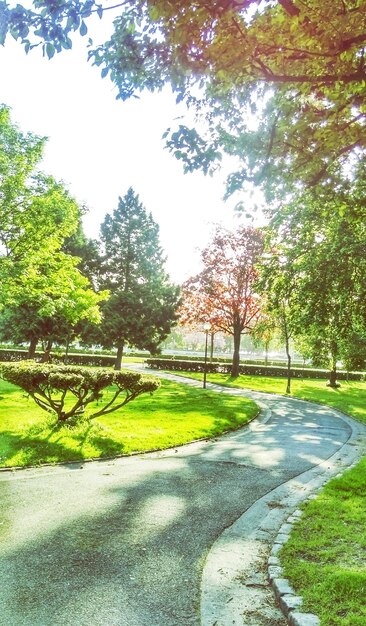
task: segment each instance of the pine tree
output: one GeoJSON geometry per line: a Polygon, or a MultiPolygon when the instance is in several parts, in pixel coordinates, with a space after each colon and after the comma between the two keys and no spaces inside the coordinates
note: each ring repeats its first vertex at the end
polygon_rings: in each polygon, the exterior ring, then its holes
{"type": "Polygon", "coordinates": [[[176,319],[176,312],[179,302],[179,288],[170,283],[165,267],[165,259],[159,241],[159,227],[154,221],[151,213],[148,213],[131,187],[125,196],[119,199],[118,207],[111,215],[107,215],[101,227],[101,239],[104,255],[101,279],[101,287],[110,291],[110,298],[103,308],[103,319],[99,334],[99,342],[105,347],[117,347],[116,369],[120,369],[124,348],[128,344],[141,349],[147,349],[153,352],[157,351],[159,344],[165,339],[176,319]]]}

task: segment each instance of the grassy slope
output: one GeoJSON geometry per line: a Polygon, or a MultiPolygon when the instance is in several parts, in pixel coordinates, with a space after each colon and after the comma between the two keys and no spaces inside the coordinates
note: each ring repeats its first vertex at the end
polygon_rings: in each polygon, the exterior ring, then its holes
{"type": "MultiPolygon", "coordinates": [[[[366,626],[366,458],[341,477],[329,482],[316,499],[304,505],[304,515],[297,523],[288,542],[280,554],[286,576],[299,594],[304,598],[303,611],[317,614],[321,620],[321,626],[366,626]]],[[[343,382],[338,390],[327,388],[324,381],[314,380],[294,380],[292,384],[292,396],[330,405],[366,423],[366,382],[343,382]]],[[[286,383],[283,378],[241,376],[235,379],[219,374],[209,374],[209,380],[216,383],[274,393],[284,393],[286,383]]],[[[197,379],[203,375],[193,375],[197,379]]]]}
{"type": "Polygon", "coordinates": [[[237,428],[255,416],[258,411],[256,404],[244,398],[236,398],[213,393],[166,381],[162,382],[161,388],[151,396],[143,395],[120,410],[95,420],[91,424],[83,423],[76,427],[55,427],[53,417],[40,409],[16,387],[0,380],[0,466],[7,467],[33,465],[90,458],[105,457],[170,447],[201,438],[214,436],[228,430],[237,428]]]}

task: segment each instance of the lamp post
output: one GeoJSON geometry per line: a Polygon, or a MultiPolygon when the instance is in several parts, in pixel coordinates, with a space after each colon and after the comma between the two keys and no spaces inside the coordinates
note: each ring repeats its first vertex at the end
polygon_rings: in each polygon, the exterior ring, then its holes
{"type": "Polygon", "coordinates": [[[208,322],[203,325],[203,327],[205,331],[205,350],[204,367],[203,386],[204,390],[206,388],[207,368],[207,364],[208,344],[208,334],[211,327],[211,324],[208,322]]]}

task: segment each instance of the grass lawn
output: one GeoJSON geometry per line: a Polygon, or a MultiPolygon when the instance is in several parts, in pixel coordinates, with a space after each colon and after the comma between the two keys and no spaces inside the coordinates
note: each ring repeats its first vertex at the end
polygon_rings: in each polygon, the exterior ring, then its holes
{"type": "Polygon", "coordinates": [[[118,411],[96,419],[90,423],[84,422],[75,427],[65,426],[56,426],[54,417],[40,409],[22,390],[0,379],[0,467],[26,466],[112,456],[165,448],[186,443],[196,439],[215,436],[225,431],[235,429],[252,419],[259,412],[256,404],[250,400],[221,395],[213,392],[208,392],[163,380],[161,386],[152,396],[144,394],[118,411]]]}
{"type": "MultiPolygon", "coordinates": [[[[316,498],[303,506],[304,514],[296,524],[289,541],[282,550],[280,556],[285,573],[295,590],[304,598],[303,611],[318,614],[322,626],[366,626],[366,457],[355,467],[345,472],[342,477],[331,480],[316,498]]],[[[366,383],[353,381],[348,383],[342,381],[341,387],[335,390],[326,387],[326,381],[312,380],[293,380],[292,385],[292,396],[332,406],[366,423],[366,383]]],[[[223,374],[209,374],[208,380],[215,383],[267,392],[284,394],[286,381],[282,378],[243,376],[233,379],[223,374]]],[[[202,373],[192,377],[201,378],[202,373]]]]}
{"type": "MultiPolygon", "coordinates": [[[[326,380],[306,379],[294,379],[291,383],[291,396],[319,403],[326,404],[340,410],[349,415],[366,424],[366,382],[356,381],[341,381],[341,385],[338,389],[333,389],[326,386],[326,380]]],[[[271,393],[277,393],[285,395],[286,385],[286,379],[278,377],[252,376],[241,375],[235,379],[226,374],[210,374],[207,375],[207,381],[227,386],[271,393]]],[[[202,381],[202,373],[193,373],[173,372],[202,381]]]]}
{"type": "Polygon", "coordinates": [[[348,471],[340,478],[330,481],[315,500],[310,501],[304,507],[304,514],[292,533],[289,541],[282,550],[280,556],[287,577],[304,598],[304,604],[302,608],[305,612],[314,612],[320,616],[322,626],[365,626],[366,620],[366,458],[354,468],[348,471]]]}

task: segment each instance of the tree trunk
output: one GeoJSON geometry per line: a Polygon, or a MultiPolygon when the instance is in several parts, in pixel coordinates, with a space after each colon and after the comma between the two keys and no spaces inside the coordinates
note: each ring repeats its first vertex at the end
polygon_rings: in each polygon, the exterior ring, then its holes
{"type": "Polygon", "coordinates": [[[231,373],[231,377],[236,377],[239,375],[240,353],[241,334],[241,330],[239,329],[234,328],[234,349],[233,356],[231,373]]]}
{"type": "Polygon", "coordinates": [[[331,370],[329,376],[329,381],[326,385],[332,388],[336,388],[340,387],[340,385],[337,381],[337,365],[338,347],[336,342],[332,342],[331,347],[331,370]]]}
{"type": "Polygon", "coordinates": [[[30,359],[34,359],[35,357],[36,349],[38,341],[38,339],[36,338],[32,338],[29,344],[27,358],[30,359]]]}
{"type": "Polygon", "coordinates": [[[270,340],[267,340],[265,343],[265,366],[268,366],[268,354],[269,350],[270,340]]]}
{"type": "Polygon", "coordinates": [[[124,349],[124,342],[120,342],[117,346],[117,353],[116,360],[114,368],[117,371],[121,371],[123,353],[124,349]]]}
{"type": "Polygon", "coordinates": [[[50,358],[50,354],[52,347],[53,342],[50,338],[47,342],[44,352],[44,353],[42,356],[41,361],[42,363],[46,363],[49,362],[50,358]]]}
{"type": "Polygon", "coordinates": [[[211,363],[213,359],[214,349],[214,334],[216,334],[212,332],[210,338],[210,361],[211,363]]]}
{"type": "Polygon", "coordinates": [[[66,342],[65,351],[64,359],[63,361],[66,366],[67,363],[69,350],[70,338],[70,331],[68,331],[66,342]]]}
{"type": "Polygon", "coordinates": [[[285,347],[287,358],[287,379],[286,394],[290,394],[291,392],[291,357],[289,343],[289,336],[287,324],[286,316],[284,313],[283,318],[283,326],[285,341],[285,347]]]}

